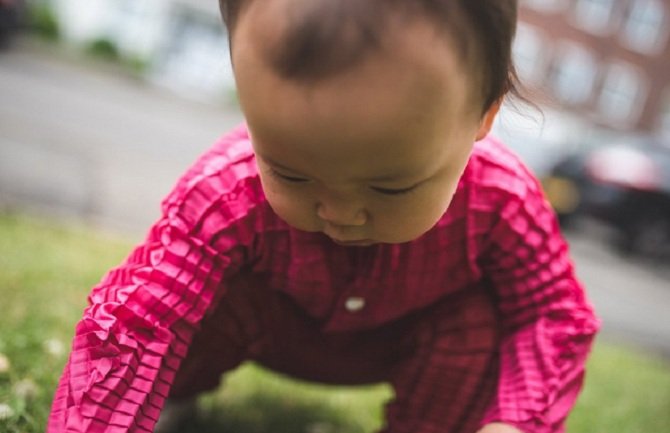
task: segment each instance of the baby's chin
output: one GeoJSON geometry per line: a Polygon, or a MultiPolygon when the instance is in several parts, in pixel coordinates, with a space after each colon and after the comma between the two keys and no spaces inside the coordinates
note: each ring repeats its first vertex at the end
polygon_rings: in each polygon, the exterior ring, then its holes
{"type": "Polygon", "coordinates": [[[432,227],[423,230],[419,230],[412,232],[403,232],[400,230],[387,233],[381,233],[367,234],[353,238],[338,238],[325,232],[323,226],[310,222],[301,221],[288,217],[283,216],[280,212],[276,215],[288,225],[294,229],[305,232],[312,233],[320,233],[331,240],[338,245],[353,246],[369,246],[379,244],[404,244],[419,239],[432,229],[432,227]]]}
{"type": "Polygon", "coordinates": [[[323,227],[317,227],[313,225],[294,223],[288,219],[282,218],[285,223],[297,230],[310,233],[317,233],[330,240],[335,244],[342,246],[370,246],[381,243],[387,243],[366,236],[354,238],[339,238],[324,231],[323,227]]]}
{"type": "Polygon", "coordinates": [[[421,231],[401,233],[401,232],[387,234],[376,237],[377,243],[392,244],[403,244],[415,241],[419,239],[432,229],[432,227],[428,227],[430,228],[421,231]]]}

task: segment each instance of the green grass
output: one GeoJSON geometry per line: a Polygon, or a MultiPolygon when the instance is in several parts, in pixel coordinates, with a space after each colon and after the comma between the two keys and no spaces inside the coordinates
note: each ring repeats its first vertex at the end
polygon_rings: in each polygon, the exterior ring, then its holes
{"type": "MultiPolygon", "coordinates": [[[[43,432],[53,391],[65,361],[74,326],[85,304],[85,296],[106,270],[120,261],[129,251],[132,243],[99,232],[18,216],[0,215],[0,352],[11,364],[0,376],[0,433],[33,433],[43,432]]],[[[382,424],[382,406],[390,397],[390,390],[384,386],[362,388],[326,387],[292,381],[265,371],[253,365],[246,365],[224,379],[225,386],[216,393],[203,397],[200,402],[200,417],[184,432],[289,433],[361,433],[373,431],[382,424]]],[[[670,364],[665,360],[616,345],[598,343],[590,362],[586,388],[569,422],[569,433],[633,433],[670,431],[670,364]]]]}

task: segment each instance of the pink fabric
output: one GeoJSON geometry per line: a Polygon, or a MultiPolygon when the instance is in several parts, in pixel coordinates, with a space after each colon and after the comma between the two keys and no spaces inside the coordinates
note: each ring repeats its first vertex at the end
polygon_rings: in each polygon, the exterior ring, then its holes
{"type": "Polygon", "coordinates": [[[301,232],[288,226],[274,214],[264,198],[246,128],[240,126],[217,143],[181,179],[163,204],[163,216],[152,228],[148,236],[118,268],[111,270],[89,295],[89,305],[77,327],[72,352],[56,392],[47,432],[107,432],[152,431],[179,365],[200,322],[226,291],[226,282],[241,271],[265,276],[273,289],[286,293],[310,316],[320,321],[325,332],[370,330],[429,306],[446,296],[481,286],[494,291],[503,323],[498,392],[481,423],[497,420],[513,424],[530,433],[559,433],[581,387],[585,359],[599,324],[573,271],[566,244],[559,233],[557,223],[535,179],[510,151],[492,137],[477,143],[450,208],[432,230],[414,241],[405,244],[362,247],[339,247],[322,234],[301,232]],[[346,309],[346,300],[354,296],[365,299],[365,307],[355,313],[346,309]]]}
{"type": "Polygon", "coordinates": [[[202,328],[195,336],[174,380],[169,397],[177,400],[192,397],[218,388],[222,375],[236,368],[242,362],[251,360],[275,371],[299,379],[330,384],[364,384],[385,382],[393,388],[394,398],[385,405],[386,418],[383,433],[425,433],[437,431],[453,433],[473,433],[478,429],[487,407],[496,391],[499,366],[500,321],[490,292],[484,287],[471,286],[468,290],[446,296],[430,306],[385,325],[367,331],[323,332],[321,320],[310,317],[286,293],[269,289],[261,276],[245,275],[228,281],[226,294],[217,306],[202,322],[202,328]]]}

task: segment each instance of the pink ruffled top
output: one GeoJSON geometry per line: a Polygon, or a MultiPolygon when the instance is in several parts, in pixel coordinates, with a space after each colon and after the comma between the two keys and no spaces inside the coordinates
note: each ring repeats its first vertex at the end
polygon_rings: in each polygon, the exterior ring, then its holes
{"type": "Polygon", "coordinates": [[[286,292],[310,315],[323,321],[325,330],[365,330],[384,324],[430,304],[446,295],[484,284],[496,292],[503,325],[498,392],[487,412],[486,420],[506,421],[532,433],[557,433],[581,388],[585,359],[599,324],[574,273],[568,249],[537,181],[508,149],[491,137],[477,143],[450,207],[433,229],[411,243],[373,245],[364,266],[355,266],[347,259],[347,247],[336,245],[322,234],[301,232],[287,225],[274,214],[264,197],[246,127],[241,126],[220,140],[182,177],[162,205],[163,214],[140,244],[121,265],[110,271],[92,291],[83,317],[77,325],[72,350],[55,395],[47,432],[152,432],[178,367],[202,318],[226,291],[226,281],[238,272],[258,272],[268,276],[272,289],[286,292]],[[352,296],[366,299],[365,314],[354,314],[344,305],[352,296]]]}

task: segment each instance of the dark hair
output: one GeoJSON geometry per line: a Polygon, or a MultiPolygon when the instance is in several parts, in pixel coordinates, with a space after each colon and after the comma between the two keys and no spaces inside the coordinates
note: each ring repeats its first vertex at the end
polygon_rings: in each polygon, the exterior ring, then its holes
{"type": "MultiPolygon", "coordinates": [[[[286,78],[300,80],[317,80],[350,67],[362,58],[366,52],[379,46],[379,36],[387,22],[387,14],[391,11],[400,11],[405,16],[412,17],[421,12],[455,42],[460,54],[471,66],[472,71],[477,63],[485,66],[476,72],[482,87],[480,91],[484,111],[509,92],[524,99],[519,92],[519,82],[512,59],[512,44],[516,28],[517,12],[517,0],[313,0],[301,11],[291,10],[288,17],[291,21],[285,35],[268,53],[271,64],[276,71],[286,78]]],[[[236,21],[243,8],[247,7],[253,0],[220,0],[221,12],[232,42],[236,21]]]]}

